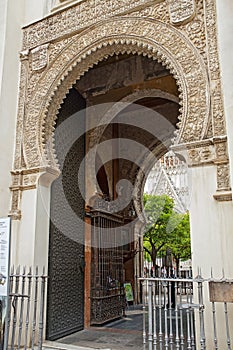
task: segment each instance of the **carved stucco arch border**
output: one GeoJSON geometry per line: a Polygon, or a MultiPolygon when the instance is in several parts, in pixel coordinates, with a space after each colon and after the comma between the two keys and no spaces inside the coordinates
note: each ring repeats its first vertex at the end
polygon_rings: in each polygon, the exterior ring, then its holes
{"type": "Polygon", "coordinates": [[[37,85],[35,93],[29,102],[25,121],[24,140],[24,155],[27,168],[33,168],[43,166],[57,167],[52,143],[48,142],[53,134],[55,121],[59,108],[69,90],[78,79],[95,64],[107,57],[119,53],[137,53],[156,59],[169,69],[176,80],[180,93],[179,97],[181,108],[180,121],[178,126],[179,130],[176,140],[176,144],[192,141],[202,140],[206,136],[209,117],[209,102],[210,98],[206,67],[199,53],[187,37],[170,25],[159,21],[142,18],[114,18],[100,23],[77,35],[60,53],[56,59],[44,73],[37,85]]]}

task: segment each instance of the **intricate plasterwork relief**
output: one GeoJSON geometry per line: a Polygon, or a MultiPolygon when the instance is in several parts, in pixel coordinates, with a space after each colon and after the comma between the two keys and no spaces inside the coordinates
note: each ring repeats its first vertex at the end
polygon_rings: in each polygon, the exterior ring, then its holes
{"type": "Polygon", "coordinates": [[[40,46],[39,46],[32,50],[31,49],[32,61],[32,69],[33,71],[37,71],[42,69],[46,67],[48,63],[48,48],[49,44],[45,44],[40,46]]]}
{"type": "MultiPolygon", "coordinates": [[[[84,1],[52,15],[25,28],[21,56],[21,75],[20,84],[14,169],[17,170],[38,168],[42,166],[49,166],[57,169],[56,158],[54,154],[52,138],[56,114],[70,87],[91,67],[110,55],[120,53],[135,53],[142,54],[160,61],[169,69],[176,79],[180,94],[180,120],[176,143],[188,143],[212,137],[225,135],[225,125],[220,78],[217,41],[215,0],[196,0],[196,12],[194,17],[190,22],[174,27],[170,22],[169,12],[166,0],[138,0],[133,2],[129,0],[114,1],[110,0],[96,0],[92,1],[84,1]],[[210,93],[212,98],[211,113],[209,113],[209,103],[210,93]],[[35,51],[42,46],[43,54],[35,51]],[[113,17],[120,15],[126,17],[122,18],[113,17]],[[49,44],[49,50],[43,46],[49,44]],[[39,55],[35,61],[35,52],[39,55]]],[[[213,157],[213,146],[209,145],[197,158],[206,159],[213,157]]],[[[220,146],[216,146],[215,155],[220,158],[220,146]]]]}
{"type": "Polygon", "coordinates": [[[171,23],[175,25],[179,25],[185,23],[186,23],[192,19],[195,15],[195,0],[167,0],[167,2],[169,9],[170,15],[170,19],[171,23]]]}
{"type": "Polygon", "coordinates": [[[135,11],[135,9],[126,14],[125,16],[142,17],[148,17],[146,18],[156,19],[161,21],[164,23],[170,23],[170,18],[168,9],[166,1],[161,1],[163,2],[155,3],[154,2],[149,5],[145,7],[140,8],[140,9],[135,11]]]}
{"type": "Polygon", "coordinates": [[[38,173],[39,172],[35,169],[33,174],[33,170],[29,170],[29,174],[28,175],[26,170],[21,170],[23,171],[13,171],[11,172],[12,178],[12,184],[10,188],[12,192],[10,216],[14,219],[16,220],[21,218],[21,209],[20,211],[21,205],[22,191],[24,190],[35,189],[38,178],[39,177],[34,173],[38,173]]]}
{"type": "Polygon", "coordinates": [[[29,69],[29,65],[28,61],[29,57],[29,50],[25,50],[20,53],[21,67],[20,85],[19,90],[19,94],[18,113],[16,129],[17,130],[16,135],[15,153],[14,164],[14,169],[21,169],[23,165],[22,166],[23,160],[22,158],[23,148],[22,142],[24,130],[24,118],[26,114],[27,92],[28,79],[29,69]]]}
{"type": "Polygon", "coordinates": [[[224,141],[215,143],[216,157],[216,162],[222,163],[223,162],[228,162],[228,158],[227,143],[225,139],[224,141]]]}
{"type": "Polygon", "coordinates": [[[171,26],[160,22],[143,19],[127,18],[121,18],[107,21],[98,26],[92,28],[77,36],[63,50],[49,70],[42,76],[28,105],[28,111],[26,127],[26,134],[30,135],[25,140],[25,151],[27,164],[34,167],[39,165],[45,154],[45,148],[53,130],[54,117],[66,93],[79,77],[95,63],[114,53],[135,52],[154,57],[168,67],[175,77],[180,88],[182,104],[179,127],[180,129],[177,142],[203,139],[208,122],[209,108],[209,96],[207,74],[201,58],[186,38],[171,26]],[[40,102],[44,100],[47,106],[40,102]],[[44,119],[47,114],[50,119],[44,119]],[[133,40],[130,33],[134,35],[133,40]],[[58,89],[55,96],[54,91],[58,89]],[[40,147],[40,153],[37,152],[40,147]],[[37,125],[34,120],[38,121],[37,125]]]}
{"type": "Polygon", "coordinates": [[[173,150],[183,155],[186,160],[188,165],[192,167],[199,166],[211,165],[216,165],[217,169],[217,192],[213,196],[216,200],[221,201],[227,201],[232,200],[230,177],[229,163],[227,145],[227,140],[226,136],[222,136],[205,140],[199,142],[187,144],[184,149],[182,145],[172,146],[173,150]]]}
{"type": "Polygon", "coordinates": [[[214,148],[213,145],[206,145],[206,146],[199,148],[193,148],[188,150],[189,161],[190,163],[189,164],[193,166],[197,165],[198,166],[201,164],[207,164],[212,163],[215,158],[214,148]]]}
{"type": "Polygon", "coordinates": [[[197,142],[184,145],[173,145],[172,148],[174,152],[178,152],[185,158],[188,165],[193,167],[194,166],[206,165],[213,164],[219,165],[220,164],[228,164],[227,138],[223,136],[219,138],[213,138],[204,140],[197,142]]]}
{"type": "Polygon", "coordinates": [[[225,121],[223,107],[223,102],[221,88],[220,71],[219,67],[218,46],[217,38],[216,15],[216,10],[215,1],[211,0],[204,0],[205,8],[205,24],[207,35],[207,44],[208,56],[207,54],[208,62],[208,68],[210,80],[212,101],[212,113],[213,135],[216,136],[220,136],[226,133],[225,125],[225,121]]]}
{"type": "Polygon", "coordinates": [[[193,43],[198,50],[198,51],[202,56],[206,64],[207,60],[206,58],[207,50],[207,41],[205,27],[205,16],[203,2],[202,0],[195,0],[196,3],[195,8],[196,6],[195,17],[190,22],[180,25],[179,28],[193,43]]]}
{"type": "Polygon", "coordinates": [[[164,0],[133,0],[135,1],[127,0],[96,0],[94,1],[84,1],[68,8],[61,12],[56,13],[52,16],[47,17],[43,21],[39,21],[33,25],[25,27],[23,41],[23,49],[33,48],[45,43],[55,40],[59,37],[66,35],[72,35],[102,20],[115,16],[123,15],[124,13],[128,13],[133,10],[141,7],[145,7],[153,3],[158,3],[164,0]]]}
{"type": "MultiPolygon", "coordinates": [[[[208,73],[211,78],[212,102],[211,112],[208,129],[206,136],[206,138],[225,134],[225,128],[221,88],[219,64],[217,39],[216,26],[216,15],[215,2],[212,0],[195,0],[195,7],[196,9],[194,18],[187,23],[179,25],[179,30],[192,41],[194,45],[198,50],[199,54],[201,54],[208,70],[208,73]]],[[[164,22],[169,23],[169,12],[165,8],[170,0],[147,7],[138,11],[133,12],[133,15],[139,16],[143,16],[151,18],[160,19],[164,22]]],[[[175,6],[179,6],[179,1],[174,1],[175,6]]]]}
{"type": "Polygon", "coordinates": [[[230,181],[229,176],[230,178],[229,167],[229,163],[227,164],[219,164],[217,167],[217,180],[218,190],[221,191],[230,191],[231,189],[229,186],[230,181]]]}
{"type": "Polygon", "coordinates": [[[21,218],[21,212],[20,207],[21,209],[21,203],[22,191],[21,191],[17,189],[13,189],[11,188],[12,195],[11,198],[11,209],[9,214],[13,220],[20,220],[21,218]]]}

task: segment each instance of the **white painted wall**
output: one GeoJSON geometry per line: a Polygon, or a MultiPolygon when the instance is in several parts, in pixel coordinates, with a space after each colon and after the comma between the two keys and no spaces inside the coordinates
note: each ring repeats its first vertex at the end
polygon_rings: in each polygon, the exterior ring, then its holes
{"type": "MultiPolygon", "coordinates": [[[[198,276],[198,268],[201,268],[201,274],[203,278],[211,278],[211,267],[212,269],[214,278],[221,278],[223,274],[222,268],[224,267],[225,276],[233,279],[233,269],[232,258],[233,236],[232,232],[233,222],[233,202],[218,202],[212,197],[216,190],[216,166],[206,166],[204,167],[196,167],[192,168],[192,191],[190,212],[191,230],[192,254],[193,269],[194,277],[198,276]]],[[[205,327],[205,332],[208,350],[213,348],[213,336],[212,305],[209,300],[208,282],[204,282],[205,327]]],[[[223,305],[218,304],[217,307],[217,317],[218,339],[219,349],[226,349],[226,338],[225,321],[223,309],[223,305]]],[[[199,328],[198,324],[199,320],[198,312],[197,310],[196,317],[197,322],[196,333],[199,337],[199,328]]],[[[194,303],[199,303],[197,290],[195,288],[194,303]]],[[[230,319],[230,330],[233,326],[232,319],[230,319]]]]}
{"type": "Polygon", "coordinates": [[[219,43],[219,54],[220,64],[224,102],[227,130],[228,141],[229,151],[231,170],[231,184],[233,184],[233,78],[232,80],[233,74],[233,23],[231,14],[233,13],[233,4],[232,0],[216,0],[217,14],[218,39],[219,43]]]}
{"type": "Polygon", "coordinates": [[[13,221],[11,252],[11,264],[25,266],[29,266],[42,268],[43,266],[47,268],[48,258],[49,228],[50,198],[50,184],[45,185],[40,183],[37,189],[22,192],[22,219],[19,221],[13,221]]]}
{"type": "MultiPolygon", "coordinates": [[[[20,0],[20,2],[24,2],[25,13],[24,18],[24,25],[27,25],[41,19],[47,15],[49,15],[54,2],[54,0],[20,0]]],[[[13,1],[15,0],[10,0],[13,1]]]]}
{"type": "Polygon", "coordinates": [[[0,94],[1,96],[2,78],[3,64],[5,48],[5,43],[6,27],[6,23],[7,5],[7,0],[1,0],[0,3],[0,94]]]}
{"type": "Polygon", "coordinates": [[[211,266],[216,277],[222,276],[222,271],[223,265],[228,276],[233,278],[233,266],[231,262],[232,258],[233,236],[232,232],[233,222],[233,202],[219,202],[214,199],[212,195],[216,193],[216,166],[206,166],[204,167],[196,167],[192,168],[192,178],[191,201],[190,211],[191,225],[192,250],[193,254],[192,259],[196,275],[198,266],[202,268],[202,272],[205,277],[210,277],[211,270],[211,266]]]}

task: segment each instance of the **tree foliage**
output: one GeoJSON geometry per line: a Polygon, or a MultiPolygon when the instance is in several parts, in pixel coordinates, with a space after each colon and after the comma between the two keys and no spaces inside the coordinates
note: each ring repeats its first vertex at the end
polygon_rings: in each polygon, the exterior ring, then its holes
{"type": "Polygon", "coordinates": [[[176,268],[177,272],[179,270],[179,266],[180,260],[186,260],[191,258],[191,252],[190,231],[190,227],[189,214],[188,212],[184,214],[179,214],[175,213],[176,216],[178,216],[177,224],[173,231],[169,241],[168,245],[172,252],[172,254],[176,262],[176,268]]]}
{"type": "Polygon", "coordinates": [[[181,214],[175,212],[173,199],[166,195],[157,196],[153,195],[144,194],[144,208],[147,219],[147,224],[144,233],[144,249],[146,253],[150,258],[154,267],[156,266],[156,259],[159,252],[163,252],[165,255],[166,248],[170,248],[175,259],[178,268],[180,259],[186,260],[191,257],[190,234],[189,213],[181,214]]]}

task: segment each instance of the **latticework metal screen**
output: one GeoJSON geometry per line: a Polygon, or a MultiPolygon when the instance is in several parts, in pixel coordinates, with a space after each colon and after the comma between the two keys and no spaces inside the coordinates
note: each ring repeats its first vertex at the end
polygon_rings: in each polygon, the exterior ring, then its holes
{"type": "Polygon", "coordinates": [[[125,305],[125,300],[123,283],[124,281],[123,248],[122,233],[120,227],[123,222],[123,218],[117,215],[112,215],[101,211],[97,211],[92,213],[92,263],[91,292],[91,324],[102,324],[110,320],[121,316],[124,311],[125,305]]]}
{"type": "Polygon", "coordinates": [[[85,205],[83,197],[85,178],[85,173],[82,161],[85,155],[85,137],[84,133],[85,129],[85,101],[77,91],[73,88],[71,89],[60,110],[56,125],[55,136],[55,144],[56,154],[61,170],[61,174],[53,183],[51,187],[50,226],[48,272],[49,276],[48,285],[47,303],[46,336],[47,340],[55,340],[84,328],[84,273],[83,269],[84,245],[84,225],[85,205]],[[77,127],[81,136],[78,139],[75,131],[77,127]],[[70,139],[74,141],[70,145],[70,139]],[[78,111],[83,109],[83,112],[78,111]]]}

